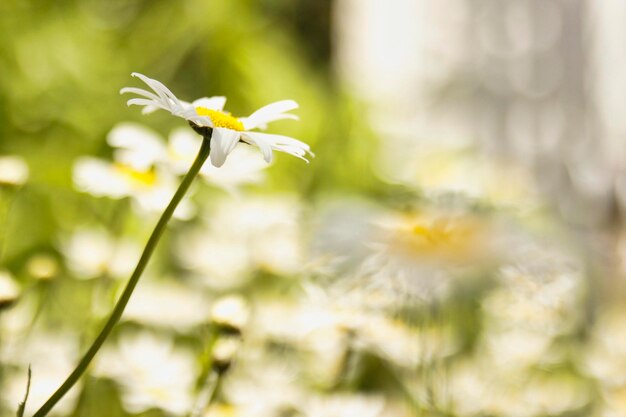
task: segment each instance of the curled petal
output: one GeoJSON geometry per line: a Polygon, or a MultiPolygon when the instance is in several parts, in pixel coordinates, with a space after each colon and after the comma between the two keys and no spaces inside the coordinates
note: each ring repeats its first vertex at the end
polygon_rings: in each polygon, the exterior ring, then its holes
{"type": "Polygon", "coordinates": [[[137,95],[157,101],[159,100],[159,97],[155,94],[148,91],[140,88],[130,87],[125,87],[120,90],[121,95],[122,94],[129,93],[137,94],[137,95]]]}

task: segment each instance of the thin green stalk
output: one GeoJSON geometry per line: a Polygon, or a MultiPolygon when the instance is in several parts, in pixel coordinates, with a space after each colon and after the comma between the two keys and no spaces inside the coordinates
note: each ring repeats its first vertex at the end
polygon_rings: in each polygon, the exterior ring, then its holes
{"type": "Polygon", "coordinates": [[[23,417],[25,410],[25,406],[29,396],[32,376],[31,366],[29,365],[27,377],[26,391],[24,397],[23,401],[19,403],[18,409],[17,412],[17,417],[23,417]]]}
{"type": "Polygon", "coordinates": [[[111,332],[114,326],[120,319],[127,304],[146,266],[154,251],[157,244],[176,208],[188,190],[191,184],[209,155],[210,151],[210,140],[205,136],[198,154],[194,162],[165,210],[161,216],[147,243],[135,269],[104,327],[85,355],[74,370],[57,390],[32,417],[44,417],[78,380],[86,370],[88,366],[111,332]]]}
{"type": "Polygon", "coordinates": [[[221,381],[222,373],[212,369],[201,390],[194,406],[188,417],[198,417],[205,413],[212,404],[216,397],[221,381]]]}

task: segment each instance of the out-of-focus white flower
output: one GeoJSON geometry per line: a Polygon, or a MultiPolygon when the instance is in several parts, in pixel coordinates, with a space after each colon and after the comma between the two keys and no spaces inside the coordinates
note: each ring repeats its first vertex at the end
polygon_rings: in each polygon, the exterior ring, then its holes
{"type": "Polygon", "coordinates": [[[474,416],[497,415],[516,417],[532,417],[542,415],[560,415],[578,410],[587,404],[590,396],[583,382],[568,374],[531,374],[523,372],[515,372],[505,369],[494,368],[488,357],[484,356],[475,360],[458,363],[449,370],[446,383],[449,398],[447,402],[451,403],[454,415],[474,416]]]}
{"type": "Polygon", "coordinates": [[[26,269],[29,274],[36,279],[45,280],[51,279],[57,275],[60,269],[59,264],[56,258],[49,254],[42,253],[31,256],[26,265],[26,269]]]}
{"type": "Polygon", "coordinates": [[[221,336],[214,344],[212,352],[213,366],[223,371],[229,368],[237,353],[242,343],[240,336],[221,336]]]}
{"type": "MultiPolygon", "coordinates": [[[[73,172],[73,182],[80,191],[89,193],[97,197],[108,197],[116,199],[131,197],[141,211],[154,212],[162,212],[170,201],[178,185],[175,176],[165,170],[152,167],[145,170],[139,170],[121,163],[113,163],[93,157],[81,157],[75,162],[73,172]]],[[[190,218],[194,213],[193,205],[187,200],[183,200],[174,213],[175,217],[186,219],[190,218]]]]}
{"type": "Polygon", "coordinates": [[[612,308],[602,312],[593,329],[592,338],[589,344],[585,359],[583,366],[587,372],[607,387],[622,387],[626,391],[626,310],[623,308],[612,308]]]}
{"type": "Polygon", "coordinates": [[[491,318],[506,327],[516,326],[522,328],[536,330],[551,335],[568,331],[577,322],[579,305],[583,286],[582,272],[575,266],[564,265],[556,256],[548,256],[536,254],[536,258],[526,260],[519,264],[502,268],[499,277],[499,281],[502,285],[487,296],[483,303],[485,310],[491,318]]]}
{"type": "Polygon", "coordinates": [[[304,416],[309,417],[325,417],[329,416],[338,417],[376,417],[383,416],[385,403],[383,399],[379,397],[354,394],[346,394],[342,395],[320,396],[311,398],[303,404],[302,409],[304,416]]]}
{"type": "Polygon", "coordinates": [[[249,278],[253,270],[260,269],[279,274],[289,274],[302,271],[302,245],[299,218],[302,207],[298,200],[291,196],[273,195],[236,198],[225,198],[220,200],[215,210],[209,217],[207,227],[193,229],[179,239],[177,246],[177,253],[183,265],[200,275],[212,287],[225,288],[237,285],[249,278]]]}
{"type": "Polygon", "coordinates": [[[319,204],[314,212],[314,218],[312,222],[315,226],[311,242],[311,254],[317,265],[316,271],[320,270],[327,275],[343,275],[350,274],[370,256],[372,251],[369,245],[376,235],[377,228],[372,222],[385,210],[373,202],[362,198],[348,198],[332,199],[319,204]]]}
{"type": "Polygon", "coordinates": [[[580,303],[584,288],[583,276],[580,266],[572,259],[546,245],[535,245],[524,250],[517,251],[515,263],[501,268],[497,278],[499,285],[487,294],[482,303],[484,315],[484,331],[482,337],[483,346],[495,363],[505,369],[523,369],[543,361],[556,336],[565,334],[575,328],[576,324],[580,322],[580,303]]]}
{"type": "Polygon", "coordinates": [[[127,239],[116,239],[104,230],[95,228],[91,229],[86,228],[78,230],[62,242],[62,249],[69,267],[74,273],[77,278],[86,279],[95,278],[107,274],[114,278],[126,278],[132,271],[139,257],[141,249],[136,243],[127,239]]]}
{"type": "Polygon", "coordinates": [[[490,266],[500,252],[495,242],[500,230],[485,216],[473,213],[463,205],[465,201],[455,202],[451,208],[440,203],[409,210],[392,210],[369,203],[351,200],[332,202],[322,209],[322,214],[316,221],[316,233],[313,240],[315,254],[323,266],[329,261],[331,274],[358,275],[364,283],[385,288],[388,292],[396,295],[396,303],[408,298],[416,298],[426,302],[440,300],[448,295],[454,283],[453,278],[467,276],[471,273],[490,266]]]}
{"type": "Polygon", "coordinates": [[[154,407],[162,409],[175,415],[182,415],[189,412],[193,403],[192,393],[196,376],[195,361],[191,351],[175,347],[171,339],[157,336],[146,331],[138,333],[125,333],[121,337],[116,348],[106,348],[96,360],[96,364],[94,372],[98,375],[111,378],[117,382],[122,389],[122,401],[127,410],[134,413],[140,413],[154,407]]]}
{"type": "Polygon", "coordinates": [[[513,372],[537,364],[546,353],[552,342],[552,335],[546,332],[528,329],[511,327],[503,330],[498,330],[488,329],[483,336],[482,347],[486,354],[490,355],[491,360],[502,369],[509,369],[513,372]]]}
{"type": "Polygon", "coordinates": [[[249,307],[245,299],[240,296],[230,295],[216,300],[211,309],[211,319],[214,323],[219,324],[227,325],[238,329],[242,329],[248,321],[250,313],[249,307]]]}
{"type": "Polygon", "coordinates": [[[228,402],[232,404],[238,415],[249,417],[266,417],[278,415],[282,412],[297,409],[298,405],[303,403],[306,397],[306,391],[292,364],[283,357],[278,361],[265,355],[256,349],[251,351],[245,351],[238,353],[238,364],[224,381],[222,391],[228,402]]]}
{"type": "Polygon", "coordinates": [[[254,316],[246,334],[247,339],[266,341],[292,346],[298,349],[307,377],[321,385],[330,385],[336,381],[341,371],[349,344],[349,329],[343,326],[347,324],[351,328],[356,326],[351,319],[360,320],[358,315],[340,318],[337,314],[322,307],[308,303],[275,299],[264,299],[256,306],[254,316]]]}
{"type": "MultiPolygon", "coordinates": [[[[136,123],[127,122],[116,125],[108,135],[107,141],[114,149],[114,159],[124,165],[129,166],[140,172],[145,172],[158,165],[178,175],[184,175],[192,164],[203,139],[186,128],[179,128],[172,131],[166,144],[156,132],[136,123]]],[[[230,156],[228,162],[218,169],[210,164],[204,164],[200,172],[200,177],[210,183],[233,193],[239,185],[258,183],[263,177],[263,171],[267,166],[257,152],[253,152],[249,147],[237,147],[230,156]]]]}
{"type": "Polygon", "coordinates": [[[398,213],[391,212],[388,216],[375,220],[381,229],[386,251],[402,257],[446,264],[452,264],[474,262],[480,261],[482,253],[487,249],[488,242],[486,238],[488,224],[478,216],[464,213],[458,214],[448,214],[438,211],[432,212],[420,211],[422,212],[398,213]]]}
{"type": "Polygon", "coordinates": [[[296,346],[311,358],[313,378],[319,381],[334,381],[342,371],[347,351],[365,351],[376,355],[400,367],[412,369],[421,364],[425,364],[450,355],[458,350],[458,343],[450,330],[442,326],[410,326],[392,316],[388,311],[380,309],[379,292],[375,289],[349,287],[335,283],[326,283],[324,288],[307,284],[305,297],[294,302],[263,300],[255,310],[255,320],[248,333],[249,337],[266,338],[296,346]]]}
{"type": "Polygon", "coordinates": [[[0,185],[11,185],[18,186],[23,184],[28,180],[29,174],[29,169],[27,164],[21,157],[15,156],[0,156],[0,185]]]}
{"type": "Polygon", "coordinates": [[[265,106],[258,110],[248,117],[238,118],[223,110],[226,101],[226,97],[201,98],[190,103],[179,100],[167,87],[158,81],[137,73],[131,74],[139,78],[151,88],[153,92],[138,88],[131,87],[123,88],[120,93],[133,93],[142,97],[128,100],[128,105],[137,105],[144,106],[144,112],[149,112],[155,109],[163,109],[178,117],[184,118],[194,125],[200,127],[212,128],[210,161],[214,166],[219,167],[223,165],[227,157],[235,148],[240,141],[257,146],[261,151],[266,162],[270,162],[272,158],[272,151],[276,150],[287,153],[305,160],[307,154],[313,155],[308,145],[295,139],[286,136],[254,132],[250,130],[257,128],[264,128],[270,122],[283,119],[298,119],[295,115],[288,113],[298,107],[297,103],[292,100],[279,101],[265,106]]]}
{"type": "Polygon", "coordinates": [[[141,289],[132,295],[123,318],[153,327],[164,327],[182,331],[208,322],[209,314],[209,302],[203,293],[189,287],[169,282],[164,283],[147,280],[141,284],[141,289]]]}
{"type": "Polygon", "coordinates": [[[236,407],[232,405],[222,404],[212,404],[203,416],[204,417],[238,417],[242,416],[242,411],[236,407]]]}
{"type": "Polygon", "coordinates": [[[464,276],[464,272],[477,270],[488,265],[497,253],[493,240],[494,230],[490,222],[480,216],[465,212],[452,212],[448,213],[444,210],[426,210],[406,212],[389,212],[371,220],[379,227],[370,247],[373,254],[364,261],[360,273],[364,276],[369,276],[372,281],[387,285],[391,291],[404,296],[415,297],[424,302],[432,302],[446,297],[450,293],[455,276],[464,276]]]}
{"type": "Polygon", "coordinates": [[[19,287],[12,275],[9,272],[0,270],[0,310],[10,305],[16,301],[18,297],[20,292],[19,287]]]}
{"type": "Polygon", "coordinates": [[[12,343],[4,343],[10,340],[14,343],[21,342],[29,333],[32,327],[38,307],[36,300],[32,297],[22,297],[18,303],[13,304],[10,309],[2,311],[0,315],[0,329],[4,342],[0,344],[0,357],[4,358],[13,355],[10,350],[14,348],[12,343]]]}
{"type": "Polygon", "coordinates": [[[188,268],[192,272],[198,275],[202,283],[217,289],[226,289],[236,287],[247,281],[250,277],[250,269],[251,261],[249,251],[235,236],[225,235],[220,236],[212,232],[207,228],[195,228],[185,233],[177,242],[176,253],[184,267],[188,268]]]}
{"type": "MultiPolygon", "coordinates": [[[[74,367],[77,356],[76,338],[73,334],[61,333],[47,333],[38,331],[30,334],[24,338],[4,340],[0,355],[4,364],[10,364],[16,367],[14,371],[8,372],[0,382],[0,396],[12,410],[23,399],[26,387],[28,365],[32,370],[32,378],[30,392],[26,407],[26,415],[32,415],[40,405],[44,403],[61,384],[74,367]]],[[[80,387],[75,387],[59,402],[51,412],[51,415],[68,415],[74,409],[80,393],[80,387]]]]}

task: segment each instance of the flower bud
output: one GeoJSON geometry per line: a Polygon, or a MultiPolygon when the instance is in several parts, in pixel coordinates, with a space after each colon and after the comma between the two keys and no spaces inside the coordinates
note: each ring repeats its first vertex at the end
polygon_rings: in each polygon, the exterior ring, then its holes
{"type": "Polygon", "coordinates": [[[238,350],[241,344],[241,338],[237,336],[226,336],[218,339],[213,347],[212,357],[213,355],[213,367],[219,374],[223,374],[229,369],[238,350]]]}
{"type": "Polygon", "coordinates": [[[211,312],[211,321],[218,327],[221,332],[228,334],[240,334],[242,329],[247,323],[250,313],[248,305],[245,299],[239,296],[232,295],[223,297],[216,301],[213,306],[211,312]]]}

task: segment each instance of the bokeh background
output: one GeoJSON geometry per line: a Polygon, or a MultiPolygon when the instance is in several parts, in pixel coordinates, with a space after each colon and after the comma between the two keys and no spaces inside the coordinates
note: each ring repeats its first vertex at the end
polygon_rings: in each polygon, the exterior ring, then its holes
{"type": "Polygon", "coordinates": [[[59,416],[327,417],[438,416],[626,416],[626,242],[624,234],[626,130],[626,2],[580,0],[163,0],[5,1],[0,2],[0,415],[11,416],[24,396],[29,364],[33,377],[25,415],[31,415],[62,382],[94,338],[121,291],[153,227],[200,142],[184,121],[163,112],[143,116],[118,90],[141,83],[129,75],[133,70],[164,82],[181,100],[223,94],[233,115],[247,115],[271,101],[295,99],[300,120],[273,123],[269,132],[290,135],[310,144],[316,156],[309,164],[282,153],[268,167],[256,150],[241,143],[222,169],[204,169],[167,231],[122,320],[87,374],[51,414],[59,416]],[[167,157],[136,166],[128,157],[156,150],[167,157]]]}

